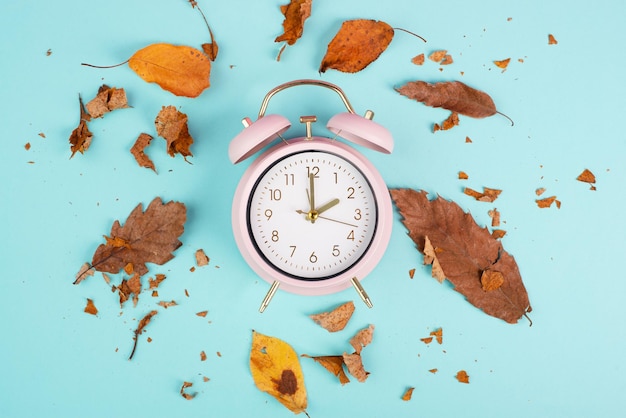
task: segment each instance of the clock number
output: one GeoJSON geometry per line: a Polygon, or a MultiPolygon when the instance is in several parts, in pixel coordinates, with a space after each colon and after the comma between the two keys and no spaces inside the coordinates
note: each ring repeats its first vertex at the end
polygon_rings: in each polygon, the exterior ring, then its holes
{"type": "Polygon", "coordinates": [[[332,254],[334,257],[338,257],[340,254],[339,245],[334,245],[333,247],[332,254]]]}
{"type": "Polygon", "coordinates": [[[280,189],[269,189],[270,196],[270,200],[274,201],[278,201],[281,200],[282,196],[282,193],[280,189]]]}
{"type": "Polygon", "coordinates": [[[355,189],[352,187],[348,187],[347,190],[348,194],[347,199],[354,199],[354,197],[355,189]]]}
{"type": "Polygon", "coordinates": [[[307,167],[307,178],[309,178],[312,173],[316,179],[317,177],[318,179],[319,172],[320,170],[318,166],[312,166],[314,167],[308,166],[307,167]]]}
{"type": "Polygon", "coordinates": [[[334,183],[337,184],[338,184],[338,174],[337,172],[333,172],[334,176],[334,183]]]}
{"type": "Polygon", "coordinates": [[[312,252],[309,258],[309,261],[312,263],[316,263],[318,261],[318,257],[315,254],[315,252],[312,252]]]}
{"type": "Polygon", "coordinates": [[[291,251],[290,257],[293,257],[295,253],[297,247],[293,245],[291,247],[290,245],[291,251]]]}
{"type": "Polygon", "coordinates": [[[354,241],[355,239],[355,237],[354,230],[351,230],[346,239],[354,241]]]}
{"type": "Polygon", "coordinates": [[[355,212],[354,219],[356,220],[360,220],[362,217],[361,210],[357,208],[356,210],[355,208],[355,212]]]}
{"type": "Polygon", "coordinates": [[[272,210],[270,209],[266,209],[264,213],[264,214],[268,221],[269,220],[270,220],[273,214],[272,210]]]}
{"type": "Polygon", "coordinates": [[[279,237],[278,232],[277,230],[273,230],[272,233],[271,239],[273,242],[277,242],[279,241],[279,237]]]}
{"type": "Polygon", "coordinates": [[[284,174],[285,180],[285,185],[287,186],[296,184],[295,183],[295,175],[293,174],[284,174]]]}

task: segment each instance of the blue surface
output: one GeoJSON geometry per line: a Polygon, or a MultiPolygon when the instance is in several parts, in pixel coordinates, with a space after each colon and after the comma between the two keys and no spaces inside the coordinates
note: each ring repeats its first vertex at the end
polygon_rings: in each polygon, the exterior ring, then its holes
{"type": "MultiPolygon", "coordinates": [[[[82,67],[81,62],[104,65],[119,63],[149,43],[166,42],[196,46],[208,39],[203,20],[185,1],[4,1],[0,7],[0,107],[3,150],[0,154],[1,273],[0,334],[0,417],[61,416],[65,417],[292,416],[288,410],[255,387],[247,365],[252,329],[287,340],[299,354],[336,354],[349,349],[348,340],[359,328],[375,324],[374,342],[362,352],[369,379],[341,387],[333,376],[308,359],[302,359],[312,417],[463,416],[500,417],[620,417],[626,347],[624,258],[626,226],[623,214],[626,146],[621,121],[626,110],[623,53],[625,3],[617,0],[592,2],[502,1],[315,1],[302,38],[275,62],[280,45],[272,42],[282,31],[281,1],[200,2],[221,48],[211,74],[212,87],[196,99],[180,98],[142,81],[126,66],[104,70],[82,67]],[[502,213],[505,247],[517,260],[533,306],[531,328],[525,320],[514,326],[483,314],[447,285],[434,281],[397,216],[388,252],[374,272],[363,283],[376,305],[369,311],[350,289],[332,296],[310,298],[279,292],[264,315],[256,311],[269,285],[255,276],[239,255],[230,228],[230,205],[237,182],[249,161],[233,167],[227,159],[228,141],[241,130],[240,118],[256,115],[263,95],[275,85],[297,78],[319,78],[341,85],[359,114],[373,108],[378,122],[391,129],[397,144],[392,156],[361,150],[375,163],[389,186],[423,189],[457,202],[483,226],[491,223],[487,211],[495,207],[502,213]],[[75,287],[72,283],[81,264],[88,261],[115,219],[124,220],[138,203],[148,204],[155,196],[186,203],[189,217],[175,259],[163,266],[150,266],[150,275],[167,274],[156,299],[144,290],[136,308],[129,303],[122,309],[99,273],[75,287]],[[327,45],[344,19],[377,18],[425,36],[427,44],[400,31],[380,59],[359,74],[317,73],[327,45]],[[478,120],[462,117],[460,127],[433,134],[430,127],[448,114],[402,98],[392,88],[414,79],[429,81],[459,80],[489,93],[500,110],[515,120],[515,127],[499,116],[478,120]],[[148,151],[159,173],[138,167],[128,150],[140,132],[154,133],[153,120],[163,105],[174,105],[189,116],[189,129],[194,138],[192,165],[166,155],[163,140],[156,137],[148,151]],[[89,101],[102,83],[125,88],[132,108],[116,111],[89,124],[95,138],[89,151],[70,160],[68,137],[78,122],[77,94],[89,101]],[[358,307],[346,331],[328,334],[307,316],[353,299],[358,307]],[[127,361],[137,321],[153,308],[160,311],[141,338],[135,359],[127,361]],[[477,202],[462,193],[463,186],[500,188],[504,192],[494,204],[477,202]],[[414,55],[447,48],[455,63],[443,67],[429,61],[418,67],[409,62],[414,55]],[[538,209],[534,190],[542,186],[562,201],[562,208],[538,209]],[[597,175],[597,192],[575,179],[586,167],[597,175]],[[210,265],[190,272],[198,247],[211,257],[210,265]],[[419,339],[442,326],[444,343],[426,345],[419,339]],[[188,402],[178,393],[184,380],[192,383],[198,397],[188,402]],[[100,309],[97,317],[83,313],[87,297],[100,309]],[[462,368],[470,374],[470,385],[459,384],[454,376],[462,368]],[[492,63],[510,56],[512,61],[504,73],[492,63]],[[179,305],[165,310],[154,303],[174,299],[179,305]],[[400,398],[408,386],[416,387],[411,402],[400,398]],[[460,169],[470,174],[467,182],[456,179],[460,169]],[[559,44],[548,45],[549,32],[559,44]],[[208,309],[206,319],[194,314],[208,309]]],[[[272,99],[270,110],[295,120],[299,115],[316,113],[321,122],[343,109],[341,103],[329,92],[305,88],[272,99]]],[[[298,125],[288,135],[303,135],[298,125]]]]}

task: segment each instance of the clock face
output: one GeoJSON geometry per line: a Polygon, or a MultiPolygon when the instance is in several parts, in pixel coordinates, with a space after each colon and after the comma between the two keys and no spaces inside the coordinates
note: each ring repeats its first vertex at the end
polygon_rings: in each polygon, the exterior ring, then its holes
{"type": "Polygon", "coordinates": [[[377,226],[377,208],[375,196],[370,184],[358,168],[345,159],[333,153],[320,151],[304,151],[290,154],[271,165],[260,177],[253,188],[247,205],[247,216],[248,230],[257,251],[274,268],[291,277],[304,280],[322,280],[334,277],[349,269],[365,255],[374,237],[377,226]]]}

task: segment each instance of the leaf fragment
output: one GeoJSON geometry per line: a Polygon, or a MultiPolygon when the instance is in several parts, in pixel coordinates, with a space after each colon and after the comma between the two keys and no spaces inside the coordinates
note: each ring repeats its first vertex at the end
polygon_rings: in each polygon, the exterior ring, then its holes
{"type": "Polygon", "coordinates": [[[140,167],[148,168],[156,172],[155,166],[153,162],[145,153],[145,148],[147,148],[151,142],[153,138],[152,136],[146,133],[141,133],[136,140],[130,151],[133,156],[140,167]]]}
{"type": "Polygon", "coordinates": [[[126,94],[123,88],[110,87],[104,83],[99,89],[96,97],[86,104],[86,109],[92,118],[101,118],[105,114],[117,109],[128,108],[128,104],[126,94]]]}
{"type": "Polygon", "coordinates": [[[88,149],[91,143],[93,136],[92,132],[88,128],[87,122],[91,120],[89,113],[85,109],[82,100],[79,94],[79,101],[80,115],[79,124],[72,132],[69,138],[71,153],[70,159],[74,156],[76,152],[80,152],[82,154],[88,149]]]}
{"type": "Polygon", "coordinates": [[[487,292],[496,290],[500,288],[504,282],[504,276],[501,272],[494,270],[486,270],[482,272],[481,279],[480,278],[482,289],[487,292]]]}
{"type": "Polygon", "coordinates": [[[194,141],[188,130],[188,118],[186,114],[179,111],[173,106],[163,106],[161,110],[155,119],[155,125],[157,134],[166,140],[167,144],[167,152],[173,158],[178,152],[185,158],[193,155],[189,149],[194,141]]]}
{"type": "Polygon", "coordinates": [[[501,194],[502,190],[489,188],[487,187],[483,187],[483,191],[482,193],[467,187],[464,190],[464,194],[475,198],[475,200],[483,202],[494,202],[498,197],[501,194]]]}
{"type": "Polygon", "coordinates": [[[360,354],[356,353],[349,354],[344,352],[343,355],[343,360],[348,370],[348,372],[360,382],[364,382],[368,377],[370,373],[364,369],[361,356],[360,354]]]}
{"type": "Polygon", "coordinates": [[[558,42],[554,36],[553,34],[548,34],[548,44],[550,45],[554,45],[558,44],[558,42]]]}
{"type": "Polygon", "coordinates": [[[581,182],[591,183],[591,184],[596,182],[596,178],[594,174],[588,169],[584,169],[584,171],[580,173],[578,177],[575,179],[581,182]]]}
{"type": "Polygon", "coordinates": [[[136,351],[138,341],[138,337],[144,332],[145,328],[150,322],[153,317],[158,313],[156,310],[152,310],[141,319],[134,333],[134,343],[133,348],[129,357],[129,361],[132,359],[136,351]]]}
{"type": "Polygon", "coordinates": [[[347,73],[355,73],[361,71],[378,58],[387,48],[394,36],[394,30],[387,22],[372,20],[358,19],[345,21],[335,36],[328,45],[326,53],[322,60],[319,70],[323,74],[328,68],[347,73]]]}
{"type": "Polygon", "coordinates": [[[461,383],[469,384],[469,376],[465,370],[459,370],[456,375],[456,379],[461,383]]]}
{"type": "Polygon", "coordinates": [[[338,378],[342,386],[350,382],[350,380],[347,376],[343,368],[344,363],[343,356],[339,355],[319,356],[310,356],[306,354],[302,354],[303,357],[311,358],[327,370],[338,378]]]}
{"type": "Polygon", "coordinates": [[[551,196],[545,198],[536,200],[536,204],[537,204],[539,208],[549,208],[555,202],[557,202],[557,207],[560,208],[560,203],[557,199],[556,196],[551,196]]]}
{"type": "Polygon", "coordinates": [[[411,400],[413,392],[415,388],[414,387],[410,387],[408,388],[407,388],[401,398],[403,401],[407,401],[411,400]]]}
{"type": "Polygon", "coordinates": [[[95,305],[92,299],[88,298],[87,299],[86,307],[84,308],[84,312],[95,316],[98,312],[98,310],[95,305]]]}
{"type": "Polygon", "coordinates": [[[276,37],[275,42],[285,42],[289,45],[293,45],[302,36],[304,28],[304,24],[311,14],[312,0],[290,0],[289,4],[280,6],[281,13],[284,15],[283,28],[283,34],[276,37]]]}
{"type": "Polygon", "coordinates": [[[179,248],[182,244],[178,239],[183,232],[186,218],[186,208],[183,203],[171,201],[164,204],[158,196],[148,206],[144,213],[141,203],[132,211],[123,227],[117,219],[113,224],[110,235],[123,240],[129,244],[124,246],[106,244],[102,244],[96,249],[91,264],[96,270],[115,274],[125,267],[129,262],[133,264],[135,273],[141,276],[147,273],[148,269],[145,263],[149,262],[161,265],[173,258],[172,252],[179,248]]]}
{"type": "Polygon", "coordinates": [[[350,343],[355,350],[356,354],[360,354],[363,348],[368,345],[372,342],[374,329],[374,325],[370,324],[367,328],[364,328],[359,331],[351,338],[350,343]]]}
{"type": "Polygon", "coordinates": [[[198,249],[195,253],[196,263],[198,267],[200,267],[208,265],[210,260],[208,256],[205,253],[203,249],[198,249]]]}
{"type": "Polygon", "coordinates": [[[166,43],[156,43],[143,48],[134,53],[128,62],[129,67],[146,82],[155,83],[163,89],[176,95],[193,98],[198,96],[210,86],[211,60],[203,52],[188,46],[179,46],[166,43]]]}
{"type": "Polygon", "coordinates": [[[180,392],[181,396],[187,400],[191,400],[196,397],[197,393],[198,392],[195,392],[191,394],[186,392],[186,389],[193,386],[193,383],[185,381],[184,381],[181,387],[180,392]]]}
{"type": "Polygon", "coordinates": [[[496,66],[504,71],[506,70],[510,62],[511,58],[505,58],[507,59],[499,60],[495,60],[493,61],[496,66]]]}
{"type": "Polygon", "coordinates": [[[444,59],[447,54],[447,50],[436,50],[431,53],[428,57],[428,59],[434,62],[439,63],[444,59]]]}
{"type": "Polygon", "coordinates": [[[325,329],[330,332],[336,332],[344,329],[351,317],[355,309],[354,303],[351,300],[337,307],[331,311],[310,315],[310,318],[316,323],[325,329]]]}
{"type": "Polygon", "coordinates": [[[442,82],[432,84],[422,81],[413,81],[407,83],[403,86],[395,89],[400,94],[410,99],[415,100],[431,107],[440,107],[457,113],[475,118],[482,118],[491,116],[497,113],[496,107],[490,96],[486,93],[468,86],[460,81],[442,82]]]}
{"type": "Polygon", "coordinates": [[[81,267],[78,273],[76,274],[74,283],[72,284],[78,284],[89,276],[93,276],[94,272],[91,265],[88,263],[84,263],[81,267]]]}
{"type": "Polygon", "coordinates": [[[306,389],[304,383],[304,378],[297,354],[289,344],[277,338],[261,334],[253,330],[249,364],[252,376],[258,389],[271,395],[287,408],[296,414],[306,412],[307,402],[306,389]]]}
{"type": "Polygon", "coordinates": [[[424,53],[421,53],[412,58],[411,61],[414,64],[419,66],[423,65],[425,60],[425,56],[424,53]]]}

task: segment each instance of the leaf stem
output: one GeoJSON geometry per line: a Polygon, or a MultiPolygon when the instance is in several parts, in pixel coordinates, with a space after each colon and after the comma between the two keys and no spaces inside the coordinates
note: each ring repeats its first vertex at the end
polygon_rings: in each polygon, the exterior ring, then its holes
{"type": "Polygon", "coordinates": [[[130,61],[128,60],[118,64],[107,66],[100,66],[87,63],[81,63],[82,66],[92,67],[93,68],[106,69],[118,67],[128,63],[130,61]]]}
{"type": "Polygon", "coordinates": [[[410,31],[402,28],[392,28],[395,30],[399,30],[414,36],[420,39],[424,42],[426,43],[427,42],[426,39],[421,36],[410,31]]]}
{"type": "Polygon", "coordinates": [[[503,113],[499,111],[496,111],[496,113],[504,117],[510,121],[511,122],[511,126],[514,126],[514,121],[510,117],[503,113]]]}

